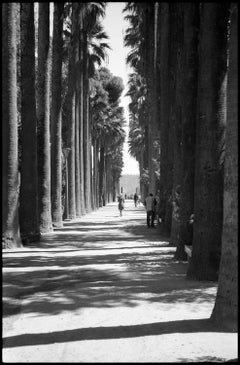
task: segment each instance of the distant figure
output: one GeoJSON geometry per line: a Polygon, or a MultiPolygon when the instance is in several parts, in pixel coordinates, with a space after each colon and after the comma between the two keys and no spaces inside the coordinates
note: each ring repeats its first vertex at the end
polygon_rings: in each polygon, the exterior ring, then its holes
{"type": "Polygon", "coordinates": [[[135,207],[137,207],[138,203],[138,198],[139,200],[137,193],[134,194],[134,199],[135,207]]]}
{"type": "Polygon", "coordinates": [[[150,193],[145,200],[144,203],[147,213],[147,225],[149,229],[150,227],[150,217],[151,219],[151,227],[154,228],[155,211],[155,207],[157,203],[155,198],[154,198],[152,193],[150,193]]]}
{"type": "Polygon", "coordinates": [[[120,216],[122,216],[122,212],[124,208],[124,202],[125,202],[123,197],[122,194],[118,197],[118,207],[120,214],[120,216]]]}

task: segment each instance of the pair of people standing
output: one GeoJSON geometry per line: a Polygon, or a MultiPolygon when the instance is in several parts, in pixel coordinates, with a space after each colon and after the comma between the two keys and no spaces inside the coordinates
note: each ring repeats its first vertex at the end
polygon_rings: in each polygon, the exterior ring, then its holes
{"type": "Polygon", "coordinates": [[[150,227],[155,228],[154,223],[155,217],[156,211],[155,213],[157,202],[156,198],[154,198],[152,193],[150,193],[146,198],[144,202],[144,205],[146,209],[147,213],[147,225],[150,229],[150,227]]]}

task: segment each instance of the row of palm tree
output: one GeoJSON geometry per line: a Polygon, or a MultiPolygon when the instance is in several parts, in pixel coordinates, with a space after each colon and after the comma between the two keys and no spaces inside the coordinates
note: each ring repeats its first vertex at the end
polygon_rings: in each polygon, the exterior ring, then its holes
{"type": "Polygon", "coordinates": [[[101,20],[105,13],[106,3],[54,3],[52,9],[49,3],[3,3],[3,81],[2,85],[3,93],[3,248],[10,248],[41,239],[42,235],[52,231],[54,227],[62,227],[64,219],[76,219],[116,198],[123,160],[124,124],[123,110],[119,105],[119,99],[123,90],[122,80],[110,73],[108,69],[99,67],[107,57],[108,37],[104,31],[101,20]],[[104,94],[104,103],[100,104],[101,94],[104,94]]]}
{"type": "Polygon", "coordinates": [[[130,23],[125,35],[125,44],[130,50],[127,60],[133,71],[129,77],[130,115],[129,151],[139,161],[141,190],[143,197],[149,192],[159,195],[160,203],[159,214],[162,220],[161,233],[170,237],[170,244],[177,246],[175,259],[186,260],[185,245],[192,245],[192,254],[187,273],[188,278],[202,280],[219,280],[219,288],[213,318],[224,320],[229,318],[236,329],[237,307],[237,154],[237,19],[237,3],[129,3],[125,6],[125,18],[130,23]],[[189,217],[194,214],[193,234],[189,228],[189,217]]]}

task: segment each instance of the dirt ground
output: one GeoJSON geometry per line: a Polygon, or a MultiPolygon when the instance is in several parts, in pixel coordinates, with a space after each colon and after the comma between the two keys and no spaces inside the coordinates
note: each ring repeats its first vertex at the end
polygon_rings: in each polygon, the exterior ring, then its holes
{"type": "Polygon", "coordinates": [[[144,207],[140,205],[135,209],[133,201],[128,200],[121,218],[117,208],[117,203],[113,203],[73,221],[64,221],[64,227],[44,236],[43,242],[31,244],[22,249],[10,250],[3,250],[3,343],[2,358],[4,363],[55,362],[60,363],[76,362],[80,363],[121,362],[224,362],[238,358],[237,334],[223,331],[219,328],[213,327],[209,320],[214,304],[217,287],[217,283],[186,280],[187,262],[176,262],[173,258],[175,248],[168,246],[168,240],[160,236],[159,227],[152,229],[147,227],[144,207]]]}

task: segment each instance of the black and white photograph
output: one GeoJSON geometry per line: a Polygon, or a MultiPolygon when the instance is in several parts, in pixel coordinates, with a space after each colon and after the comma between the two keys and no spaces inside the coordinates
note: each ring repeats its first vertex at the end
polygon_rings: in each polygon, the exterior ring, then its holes
{"type": "Polygon", "coordinates": [[[154,2],[2,2],[2,11],[2,363],[219,363],[238,362],[238,2],[154,2]]]}

